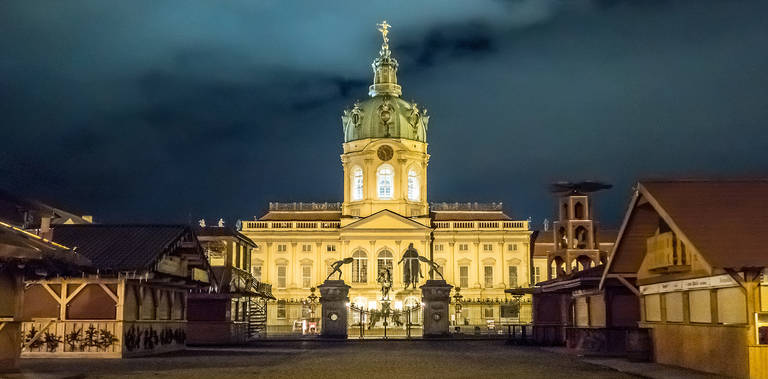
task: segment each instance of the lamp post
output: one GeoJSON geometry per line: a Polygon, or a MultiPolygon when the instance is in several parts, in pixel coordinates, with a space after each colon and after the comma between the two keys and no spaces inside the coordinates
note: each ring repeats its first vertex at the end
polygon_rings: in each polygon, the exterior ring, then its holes
{"type": "Polygon", "coordinates": [[[459,322],[459,319],[461,316],[463,304],[462,303],[463,296],[460,293],[460,287],[456,287],[454,297],[453,295],[455,306],[454,305],[455,311],[455,322],[458,326],[459,322]]]}

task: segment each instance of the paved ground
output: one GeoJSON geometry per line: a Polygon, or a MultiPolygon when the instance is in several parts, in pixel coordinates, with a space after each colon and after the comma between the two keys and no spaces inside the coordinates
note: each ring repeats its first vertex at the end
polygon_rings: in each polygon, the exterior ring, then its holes
{"type": "Polygon", "coordinates": [[[572,378],[632,378],[630,375],[584,362],[578,358],[529,347],[506,346],[502,341],[363,341],[313,342],[268,342],[243,348],[194,349],[161,357],[139,358],[119,360],[47,359],[26,359],[22,361],[22,372],[10,378],[63,378],[67,377],[108,378],[204,378],[268,377],[285,378],[397,378],[420,377],[458,378],[467,377],[485,378],[494,377],[539,378],[567,377],[572,378]]]}

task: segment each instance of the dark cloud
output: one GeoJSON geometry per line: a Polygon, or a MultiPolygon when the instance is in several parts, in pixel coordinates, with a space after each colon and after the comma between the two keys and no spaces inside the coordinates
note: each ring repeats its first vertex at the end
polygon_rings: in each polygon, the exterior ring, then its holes
{"type": "Polygon", "coordinates": [[[599,195],[598,212],[610,224],[619,220],[633,180],[647,176],[766,175],[768,152],[768,26],[761,17],[768,11],[766,1],[725,2],[712,0],[665,1],[531,0],[469,2],[437,0],[416,4],[404,1],[363,4],[307,2],[303,5],[241,1],[214,4],[208,1],[107,3],[95,0],[75,0],[62,3],[0,2],[0,177],[0,187],[84,210],[106,221],[185,221],[201,218],[250,218],[263,210],[268,201],[338,201],[341,197],[341,111],[356,99],[365,99],[372,76],[370,65],[381,43],[373,24],[385,17],[393,26],[391,36],[405,97],[430,108],[430,201],[504,201],[510,215],[540,219],[551,213],[551,199],[546,190],[549,181],[595,179],[616,183],[616,188],[599,195]]]}

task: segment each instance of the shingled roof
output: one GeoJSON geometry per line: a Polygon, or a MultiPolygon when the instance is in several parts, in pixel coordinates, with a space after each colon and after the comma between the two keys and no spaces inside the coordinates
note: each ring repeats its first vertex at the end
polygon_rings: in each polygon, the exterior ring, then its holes
{"type": "Polygon", "coordinates": [[[165,254],[171,252],[182,240],[191,238],[196,243],[192,229],[185,225],[121,225],[87,224],[85,225],[58,225],[53,230],[53,240],[74,249],[92,262],[94,267],[103,270],[116,272],[125,271],[138,271],[150,269],[155,262],[165,254]]]}

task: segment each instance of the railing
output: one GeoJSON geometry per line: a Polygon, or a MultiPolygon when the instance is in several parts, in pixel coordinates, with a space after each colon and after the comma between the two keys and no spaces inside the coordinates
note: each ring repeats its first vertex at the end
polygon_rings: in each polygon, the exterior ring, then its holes
{"type": "Polygon", "coordinates": [[[341,202],[326,202],[320,203],[312,202],[308,203],[300,202],[285,203],[277,202],[269,202],[269,211],[341,211],[341,202]]]}
{"type": "Polygon", "coordinates": [[[442,202],[438,203],[430,203],[430,207],[432,211],[498,211],[502,210],[503,202],[481,203],[473,202],[461,203],[455,202],[453,203],[442,202]]]}
{"type": "Polygon", "coordinates": [[[670,231],[651,237],[646,240],[646,253],[649,258],[650,270],[676,271],[684,271],[690,269],[690,258],[686,251],[684,243],[675,237],[674,233],[670,231]]]}
{"type": "Polygon", "coordinates": [[[243,231],[255,231],[273,229],[287,229],[316,230],[339,229],[342,224],[338,221],[313,221],[309,222],[303,221],[299,222],[287,221],[245,221],[243,224],[243,231]]]}
{"type": "Polygon", "coordinates": [[[528,221],[443,221],[439,222],[435,222],[434,227],[439,230],[528,230],[528,221]]]}

